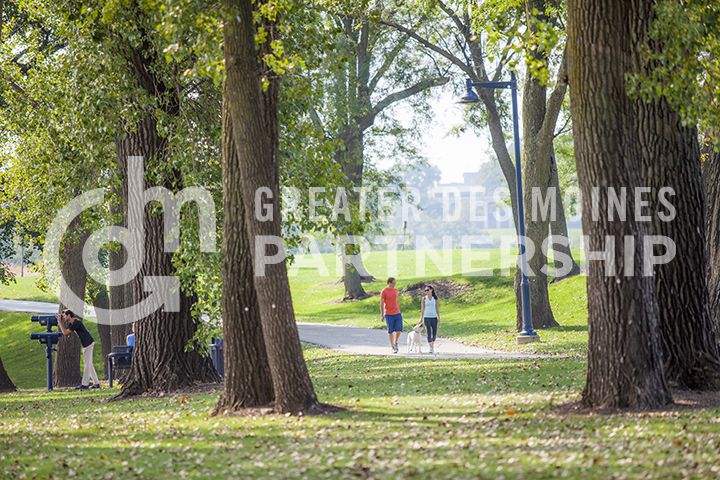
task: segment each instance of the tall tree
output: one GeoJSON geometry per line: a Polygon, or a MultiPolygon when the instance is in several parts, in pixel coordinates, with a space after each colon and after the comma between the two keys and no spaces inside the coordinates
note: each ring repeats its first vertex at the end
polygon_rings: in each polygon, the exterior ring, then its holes
{"type": "MultiPolygon", "coordinates": [[[[217,381],[217,375],[207,359],[194,350],[187,350],[186,346],[194,337],[196,322],[192,315],[194,296],[180,291],[180,309],[176,312],[158,310],[135,323],[136,346],[133,350],[133,360],[129,375],[119,395],[125,397],[150,392],[175,390],[201,383],[217,381]]],[[[153,212],[148,204],[144,209],[144,256],[140,273],[132,282],[132,297],[139,300],[145,297],[145,277],[157,276],[166,278],[175,276],[175,268],[172,262],[172,253],[165,251],[165,228],[163,216],[153,212]]],[[[148,166],[157,166],[166,160],[168,153],[168,141],[158,130],[157,119],[149,111],[134,130],[129,130],[123,140],[121,151],[125,157],[142,156],[148,166]]],[[[162,80],[154,77],[147,71],[153,61],[136,50],[128,60],[128,64],[140,85],[154,95],[163,95],[155,89],[166,90],[162,80]]],[[[174,182],[169,180],[164,186],[177,190],[178,179],[174,182]]],[[[172,115],[177,105],[170,104],[165,107],[171,109],[167,114],[172,115]]],[[[145,189],[154,186],[153,182],[145,180],[145,189]]]]}
{"type": "Polygon", "coordinates": [[[588,272],[589,347],[587,380],[582,399],[588,407],[608,407],[655,408],[671,402],[671,397],[664,377],[657,297],[653,278],[643,274],[644,237],[651,233],[649,226],[635,219],[634,208],[625,206],[625,221],[608,215],[608,188],[643,186],[643,164],[637,128],[637,116],[635,106],[626,93],[626,76],[635,66],[639,18],[644,0],[621,2],[610,0],[570,0],[568,4],[568,62],[576,156],[580,188],[583,195],[583,228],[589,239],[589,251],[609,251],[607,262],[589,261],[588,272]],[[593,219],[593,203],[601,214],[593,219]],[[606,250],[608,242],[614,242],[614,250],[606,250]],[[593,195],[594,187],[602,187],[599,194],[593,195]],[[614,266],[616,271],[605,271],[614,266]]]}
{"type": "MultiPolygon", "coordinates": [[[[671,385],[682,388],[714,390],[720,388],[720,354],[717,333],[712,321],[708,300],[708,294],[704,196],[697,130],[683,125],[679,116],[663,97],[647,102],[640,99],[637,104],[640,129],[639,138],[648,186],[656,193],[664,189],[673,189],[672,204],[675,211],[674,218],[667,220],[662,217],[669,212],[654,201],[650,203],[653,217],[653,233],[670,238],[675,244],[676,256],[671,262],[656,266],[655,276],[666,379],[671,385]]],[[[642,16],[648,23],[653,16],[647,9],[642,16]]]]}
{"type": "MultiPolygon", "coordinates": [[[[316,105],[310,113],[317,127],[336,142],[335,159],[344,174],[348,205],[352,218],[339,225],[340,241],[342,245],[343,279],[346,299],[359,299],[367,296],[361,282],[373,279],[363,265],[359,243],[353,243],[352,238],[366,233],[368,220],[361,215],[360,194],[356,189],[369,186],[365,178],[368,172],[368,139],[377,133],[372,128],[380,130],[377,120],[398,103],[419,95],[434,87],[444,85],[450,80],[430,62],[422,61],[417,51],[407,48],[408,36],[378,23],[376,6],[355,2],[332,2],[324,6],[327,21],[331,22],[326,28],[334,33],[334,48],[322,62],[320,69],[327,72],[325,105],[316,105]]],[[[395,128],[395,134],[401,129],[395,128]]]]}
{"type": "Polygon", "coordinates": [[[232,131],[233,125],[229,111],[230,92],[227,84],[224,89],[223,114],[223,174],[224,184],[223,209],[225,213],[223,257],[223,295],[222,299],[225,377],[223,393],[215,409],[219,413],[231,412],[245,408],[269,405],[273,402],[273,384],[264,341],[257,296],[255,289],[251,250],[246,225],[241,185],[241,165],[232,131]]]}
{"type": "Polygon", "coordinates": [[[104,379],[108,379],[107,362],[107,355],[112,352],[112,327],[110,321],[110,316],[108,313],[110,306],[110,301],[106,284],[100,284],[90,278],[88,281],[88,296],[93,306],[97,308],[96,313],[96,318],[99,338],[103,361],[104,379]]]}
{"type": "Polygon", "coordinates": [[[649,38],[642,43],[637,74],[631,77],[632,94],[645,101],[638,104],[642,122],[642,136],[648,155],[645,162],[653,187],[673,187],[674,221],[668,222],[654,221],[657,234],[670,236],[676,243],[677,258],[670,264],[658,266],[656,281],[660,301],[665,358],[668,380],[681,387],[700,388],[718,388],[717,309],[718,305],[717,234],[717,155],[713,149],[719,138],[717,126],[720,115],[717,105],[720,90],[715,79],[720,71],[717,59],[720,55],[720,4],[711,0],[683,3],[666,0],[660,0],[644,6],[649,12],[642,27],[649,38]],[[698,125],[704,136],[704,155],[705,199],[699,177],[700,163],[698,159],[697,132],[693,125],[698,125]],[[709,298],[705,292],[708,287],[702,273],[706,268],[709,275],[709,298]],[[705,223],[702,216],[703,205],[706,209],[705,223]],[[708,230],[703,233],[703,222],[708,230]]]}
{"type": "Polygon", "coordinates": [[[707,268],[709,287],[709,306],[715,329],[720,325],[720,152],[716,151],[711,146],[706,155],[706,159],[703,164],[703,172],[706,197],[706,230],[707,240],[706,244],[707,268]]]}
{"type": "MultiPolygon", "coordinates": [[[[278,83],[258,52],[255,43],[257,29],[254,20],[253,6],[251,0],[224,0],[222,4],[225,10],[224,37],[227,87],[232,94],[227,97],[233,134],[241,169],[239,183],[224,186],[230,191],[241,190],[243,203],[247,206],[255,205],[255,196],[259,188],[270,189],[266,199],[272,215],[270,219],[256,218],[255,208],[244,207],[244,215],[254,267],[254,282],[263,334],[273,386],[275,410],[282,412],[294,412],[312,410],[319,406],[303,356],[292,305],[285,262],[263,265],[261,258],[267,254],[265,245],[256,241],[265,238],[281,239],[279,188],[277,93],[278,83]]],[[[278,33],[274,18],[264,18],[262,26],[269,42],[275,40],[278,33]]]]}
{"type": "Polygon", "coordinates": [[[7,373],[5,369],[1,359],[0,360],[0,392],[4,393],[5,392],[11,392],[17,390],[14,384],[7,373]]]}
{"type": "MultiPolygon", "coordinates": [[[[544,328],[558,326],[551,309],[548,292],[546,239],[550,233],[551,219],[557,217],[557,210],[563,210],[562,203],[555,205],[555,211],[543,212],[535,209],[533,203],[536,198],[557,200],[557,170],[554,164],[554,152],[553,145],[555,129],[567,88],[566,55],[563,50],[555,87],[548,98],[546,82],[537,74],[536,69],[549,69],[549,46],[542,45],[541,33],[543,26],[549,22],[548,6],[544,0],[525,0],[527,23],[531,38],[537,47],[528,51],[527,72],[523,88],[523,174],[525,213],[526,236],[534,245],[535,251],[528,259],[530,289],[533,327],[544,328]]],[[[517,301],[517,329],[522,330],[522,305],[517,301]]],[[[519,299],[520,272],[516,272],[516,292],[519,299]]],[[[579,269],[573,260],[571,273],[578,274],[579,269]]],[[[563,246],[562,254],[570,254],[569,247],[563,246]]]]}
{"type": "MultiPolygon", "coordinates": [[[[12,230],[9,224],[0,225],[0,285],[8,283],[12,279],[10,269],[5,270],[5,259],[14,253],[12,246],[12,230]]],[[[8,392],[15,391],[16,387],[8,375],[0,357],[0,392],[8,392]]],[[[0,18],[2,14],[2,0],[0,0],[0,18]]]]}
{"type": "MultiPolygon", "coordinates": [[[[419,28],[406,26],[411,22],[387,19],[382,22],[405,33],[423,47],[443,57],[465,74],[474,82],[502,81],[512,57],[512,44],[517,38],[517,25],[522,22],[528,27],[525,37],[528,76],[524,84],[522,119],[523,125],[523,138],[525,209],[526,236],[535,244],[535,253],[529,260],[533,316],[533,325],[538,328],[557,327],[550,305],[547,288],[547,251],[541,248],[549,234],[567,238],[568,232],[554,159],[553,143],[557,121],[567,88],[564,52],[559,65],[554,89],[548,97],[548,80],[551,56],[556,47],[548,38],[548,32],[557,29],[554,23],[562,23],[554,9],[547,6],[544,1],[527,1],[524,14],[515,4],[502,5],[488,5],[446,2],[437,0],[430,11],[440,15],[440,21],[450,21],[448,28],[460,48],[455,52],[443,36],[434,39],[433,32],[423,33],[419,28]],[[555,212],[534,219],[532,205],[534,188],[544,200],[550,194],[555,205],[555,212]],[[507,43],[493,49],[493,43],[487,39],[491,36],[505,38],[507,43]],[[494,63],[488,61],[488,57],[496,59],[494,63]]],[[[478,93],[486,114],[485,121],[491,137],[493,149],[509,188],[514,219],[517,228],[517,209],[515,168],[505,140],[502,111],[503,107],[493,89],[480,89],[478,93]]],[[[570,259],[569,272],[561,278],[577,275],[580,271],[568,245],[560,242],[552,244],[554,251],[570,259]]],[[[522,329],[521,305],[518,300],[516,322],[518,330],[522,329]]],[[[520,270],[516,274],[516,290],[520,285],[520,270]]]]}
{"type": "MultiPolygon", "coordinates": [[[[82,218],[77,216],[71,224],[62,247],[61,268],[66,287],[78,298],[85,299],[87,275],[82,257],[83,248],[89,234],[83,231],[82,218]]],[[[64,335],[58,343],[56,360],[54,364],[54,374],[53,379],[55,387],[72,387],[80,385],[82,379],[80,368],[81,346],[78,335],[64,335]]],[[[69,307],[60,303],[59,312],[69,307]]],[[[82,317],[85,312],[73,312],[82,317]]],[[[67,292],[61,292],[61,299],[67,292]]]]}

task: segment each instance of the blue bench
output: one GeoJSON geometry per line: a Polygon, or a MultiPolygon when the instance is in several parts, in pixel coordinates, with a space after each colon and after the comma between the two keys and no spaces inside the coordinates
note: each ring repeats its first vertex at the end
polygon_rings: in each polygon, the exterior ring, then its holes
{"type": "MultiPolygon", "coordinates": [[[[132,362],[132,353],[135,346],[125,345],[114,345],[112,348],[112,353],[108,354],[107,359],[107,364],[109,387],[113,388],[114,372],[118,370],[131,368],[132,362]]],[[[210,346],[211,350],[211,360],[215,369],[221,378],[224,378],[224,370],[223,351],[224,349],[223,340],[214,338],[210,346]]]]}
{"type": "Polygon", "coordinates": [[[112,388],[114,376],[114,371],[122,369],[128,369],[131,367],[133,346],[127,345],[115,345],[112,348],[112,352],[107,357],[107,364],[109,387],[112,388]]]}

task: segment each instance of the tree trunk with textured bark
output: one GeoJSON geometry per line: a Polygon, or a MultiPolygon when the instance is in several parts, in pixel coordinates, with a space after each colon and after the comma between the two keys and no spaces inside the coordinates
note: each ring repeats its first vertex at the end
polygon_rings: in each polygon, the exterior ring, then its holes
{"type": "MultiPolygon", "coordinates": [[[[186,345],[193,338],[197,325],[190,312],[194,299],[180,290],[180,312],[168,312],[161,308],[135,323],[136,340],[131,369],[118,397],[125,397],[147,393],[166,392],[185,388],[204,383],[215,382],[219,379],[209,359],[192,350],[186,351],[186,345]]],[[[132,281],[132,298],[139,303],[148,295],[145,291],[145,279],[152,276],[167,277],[175,276],[171,252],[165,252],[164,225],[163,216],[151,211],[150,205],[145,205],[144,211],[144,255],[140,272],[132,281]]],[[[119,144],[118,156],[144,156],[145,164],[150,167],[166,160],[167,150],[167,140],[159,135],[155,118],[149,113],[119,144]]],[[[138,198],[130,198],[129,202],[143,202],[138,198]]],[[[145,180],[145,189],[154,185],[145,180]]],[[[169,182],[164,186],[169,189],[173,186],[169,182]]]]}
{"type": "Polygon", "coordinates": [[[103,361],[103,374],[105,379],[108,379],[107,364],[107,355],[112,351],[111,328],[109,315],[105,312],[110,308],[110,303],[107,288],[104,284],[102,285],[93,285],[93,295],[92,302],[94,307],[96,307],[96,317],[102,355],[103,361]]]}
{"type": "MultiPolygon", "coordinates": [[[[361,188],[363,183],[364,156],[363,149],[364,136],[360,129],[347,127],[340,137],[343,143],[342,149],[335,154],[336,162],[341,165],[344,174],[348,185],[353,185],[353,188],[361,188]]],[[[343,270],[344,300],[361,299],[368,296],[362,285],[364,269],[360,252],[360,245],[346,242],[341,253],[343,264],[343,270]]],[[[347,192],[351,215],[359,216],[359,194],[350,188],[347,192]]],[[[358,218],[346,219],[346,232],[349,237],[363,230],[358,218]]]]}
{"type": "MultiPolygon", "coordinates": [[[[125,265],[128,260],[127,252],[121,245],[117,248],[109,251],[108,257],[109,265],[109,276],[113,283],[109,288],[111,345],[124,345],[132,326],[119,312],[125,308],[135,304],[132,293],[132,283],[116,285],[117,272],[125,265]]],[[[113,206],[113,213],[119,217],[118,227],[127,227],[128,207],[128,153],[124,146],[124,137],[118,137],[115,142],[116,148],[117,173],[119,178],[119,184],[115,192],[118,201],[113,206]]],[[[118,375],[119,382],[123,383],[123,378],[127,374],[127,370],[119,370],[118,375]]]]}
{"type": "Polygon", "coordinates": [[[557,243],[553,243],[554,259],[556,271],[566,266],[559,264],[558,255],[563,255],[570,259],[571,266],[567,274],[557,276],[550,282],[553,283],[581,274],[581,270],[579,266],[575,261],[572,255],[565,211],[563,200],[563,195],[560,187],[556,159],[553,148],[551,156],[552,169],[551,174],[552,182],[551,186],[555,187],[556,205],[556,214],[555,219],[550,221],[550,231],[553,236],[559,236],[567,239],[567,246],[557,243]]]}
{"type": "MultiPolygon", "coordinates": [[[[274,74],[261,68],[259,54],[255,47],[255,27],[253,23],[253,6],[251,0],[224,0],[222,4],[226,12],[224,27],[224,50],[226,65],[229,108],[233,124],[233,133],[241,169],[241,183],[227,187],[242,191],[248,235],[254,262],[254,280],[263,333],[273,385],[275,409],[279,412],[295,412],[316,410],[319,406],[303,355],[295,320],[285,262],[264,265],[260,257],[277,253],[277,247],[268,248],[258,241],[269,238],[281,241],[279,182],[277,95],[278,84],[274,74]],[[272,210],[271,220],[256,218],[254,211],[255,193],[261,187],[269,188],[273,198],[265,198],[272,210]],[[272,79],[267,90],[262,92],[261,79],[266,75],[272,79]]],[[[277,33],[273,23],[266,21],[265,29],[272,40],[277,33]]]]}
{"type": "MultiPolygon", "coordinates": [[[[78,297],[84,300],[87,281],[87,273],[82,258],[82,251],[89,234],[82,232],[82,224],[81,217],[76,217],[71,223],[62,246],[61,259],[61,271],[68,288],[78,297]]],[[[54,387],[58,388],[78,386],[82,380],[80,363],[81,351],[81,344],[77,334],[72,333],[61,337],[57,345],[57,353],[53,367],[54,371],[53,380],[54,387]]],[[[61,304],[59,308],[59,313],[67,307],[61,304]]],[[[84,312],[74,312],[77,316],[82,317],[84,312]]]]}
{"type": "Polygon", "coordinates": [[[707,153],[703,165],[703,172],[705,189],[706,211],[705,217],[706,221],[706,241],[707,269],[709,293],[709,308],[715,330],[720,332],[720,201],[720,152],[712,150],[707,153]]]}
{"type": "MultiPolygon", "coordinates": [[[[680,388],[716,390],[720,387],[720,353],[716,332],[710,315],[706,266],[704,197],[697,130],[682,126],[680,117],[663,98],[649,103],[637,101],[640,124],[639,134],[648,185],[653,188],[650,213],[653,217],[654,234],[671,238],[676,244],[676,256],[672,261],[655,267],[655,282],[658,298],[666,380],[673,386],[680,388]],[[663,188],[672,188],[675,194],[668,197],[676,211],[675,218],[666,222],[658,216],[669,211],[664,207],[657,205],[657,193],[663,188]]],[[[664,253],[662,247],[658,254],[664,253]]]]}
{"type": "Polygon", "coordinates": [[[271,373],[265,348],[257,296],[255,291],[251,250],[244,216],[245,212],[242,195],[241,166],[232,132],[232,122],[229,115],[227,97],[229,93],[226,85],[224,90],[222,136],[223,164],[223,210],[224,214],[223,283],[222,301],[225,375],[224,380],[224,391],[216,407],[216,413],[228,413],[251,407],[270,405],[273,400],[271,373]]]}
{"type": "MultiPolygon", "coordinates": [[[[523,134],[523,165],[524,217],[527,241],[534,246],[528,253],[527,258],[532,310],[532,320],[534,328],[547,328],[559,326],[553,315],[549,299],[547,273],[547,239],[550,233],[550,220],[557,213],[551,209],[547,212],[534,208],[534,198],[556,200],[550,189],[553,183],[553,164],[552,160],[554,129],[567,86],[565,62],[564,58],[558,76],[556,89],[548,105],[547,89],[540,79],[528,72],[524,85],[522,114],[523,134]]],[[[528,19],[545,13],[545,0],[526,0],[526,7],[528,19]]],[[[516,327],[522,331],[522,311],[520,289],[520,273],[517,271],[515,284],[516,298],[516,327]]],[[[535,62],[547,63],[547,56],[536,50],[531,56],[535,62]]],[[[531,34],[536,35],[535,22],[528,22],[531,34]]]]}
{"type": "Polygon", "coordinates": [[[2,359],[0,359],[0,393],[3,393],[16,391],[16,388],[14,384],[7,373],[2,362],[2,359]]]}
{"type": "Polygon", "coordinates": [[[610,262],[588,261],[588,285],[589,335],[587,380],[582,399],[583,405],[595,408],[633,408],[640,409],[661,407],[672,401],[664,376],[658,307],[653,277],[643,276],[643,237],[651,233],[651,226],[636,220],[632,203],[625,207],[626,221],[606,216],[608,204],[607,188],[643,186],[642,158],[637,131],[637,117],[634,106],[626,94],[626,74],[632,71],[636,49],[631,32],[637,32],[639,0],[620,2],[613,0],[580,1],[569,0],[568,46],[574,137],[579,182],[583,200],[583,229],[589,240],[589,251],[605,250],[607,235],[616,248],[610,255],[615,262],[616,272],[606,275],[610,262]],[[592,218],[593,203],[597,203],[601,214],[592,218]],[[593,187],[602,187],[595,200],[592,194],[593,187]]]}
{"type": "MultiPolygon", "coordinates": [[[[680,388],[717,390],[720,386],[720,351],[717,334],[710,314],[706,265],[705,200],[697,129],[683,125],[680,116],[663,97],[649,102],[636,100],[639,138],[647,184],[652,188],[649,213],[652,217],[654,233],[674,241],[676,249],[675,257],[671,262],[655,266],[655,282],[658,298],[666,380],[673,386],[680,388]],[[671,191],[666,195],[675,211],[668,219],[661,216],[670,212],[668,207],[658,204],[662,189],[671,191]]],[[[638,21],[634,42],[637,46],[644,44],[652,22],[655,17],[654,2],[639,2],[638,21]]],[[[651,72],[654,67],[638,55],[636,69],[651,72]]],[[[662,45],[651,44],[651,48],[662,49],[662,45]]],[[[660,248],[658,254],[664,253],[665,248],[660,248]]]]}

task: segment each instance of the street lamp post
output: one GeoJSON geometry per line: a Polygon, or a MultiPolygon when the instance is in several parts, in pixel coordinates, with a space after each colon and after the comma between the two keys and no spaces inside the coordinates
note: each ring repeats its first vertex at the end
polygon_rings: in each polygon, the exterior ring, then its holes
{"type": "Polygon", "coordinates": [[[518,343],[528,343],[539,340],[539,335],[534,331],[532,323],[532,312],[530,294],[530,287],[527,275],[526,240],[525,234],[524,207],[522,181],[522,174],[517,95],[517,83],[515,73],[511,72],[511,78],[509,82],[474,82],[468,78],[466,82],[466,95],[462,97],[459,103],[469,104],[481,101],[472,88],[503,89],[511,89],[512,105],[515,163],[516,171],[516,194],[518,209],[518,241],[520,254],[521,282],[521,295],[523,330],[517,337],[518,343]]]}

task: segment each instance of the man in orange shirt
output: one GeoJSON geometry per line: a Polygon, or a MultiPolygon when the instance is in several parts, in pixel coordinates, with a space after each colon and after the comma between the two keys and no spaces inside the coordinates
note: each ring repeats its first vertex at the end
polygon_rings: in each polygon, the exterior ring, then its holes
{"type": "Polygon", "coordinates": [[[403,329],[403,321],[399,306],[398,300],[399,292],[395,287],[396,281],[394,277],[389,277],[387,281],[387,287],[382,290],[380,297],[380,305],[381,321],[385,321],[388,327],[389,341],[393,353],[398,353],[398,344],[400,335],[403,329]]]}

